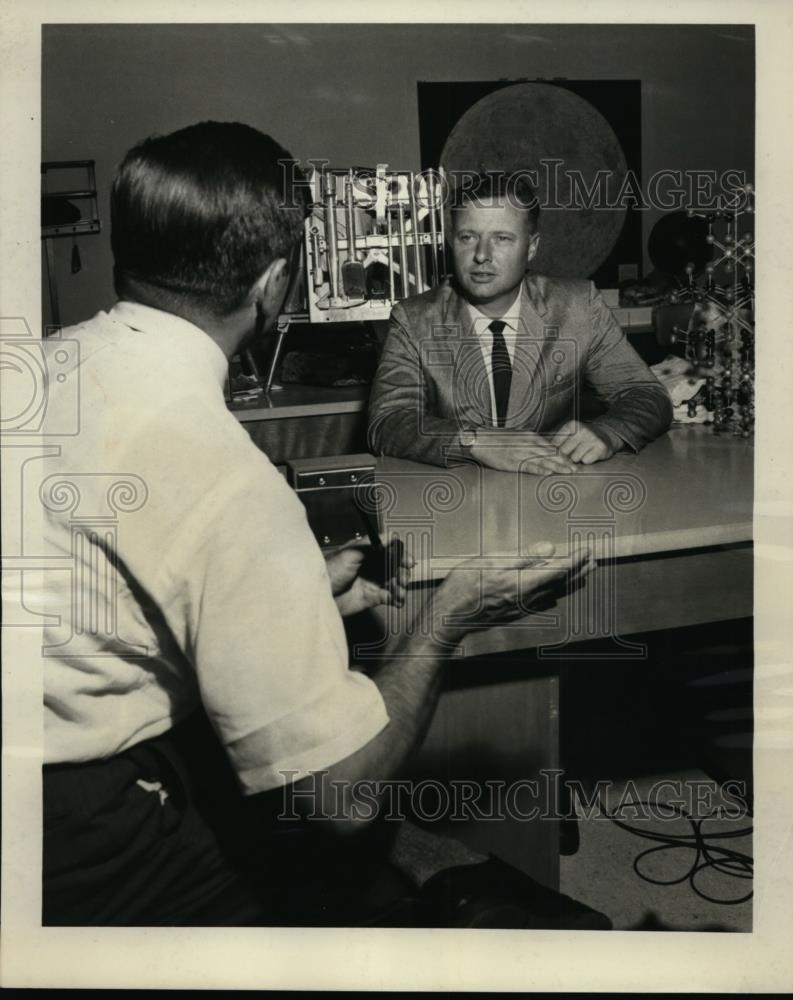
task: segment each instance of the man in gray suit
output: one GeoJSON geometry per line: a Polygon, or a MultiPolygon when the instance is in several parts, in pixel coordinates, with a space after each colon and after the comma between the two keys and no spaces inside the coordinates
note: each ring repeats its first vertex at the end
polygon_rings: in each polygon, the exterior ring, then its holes
{"type": "Polygon", "coordinates": [[[485,175],[452,203],[452,244],[455,277],[424,294],[402,301],[393,308],[388,334],[370,399],[369,441],[372,451],[442,466],[470,460],[497,469],[538,474],[574,472],[578,465],[603,461],[622,449],[637,451],[670,427],[672,408],[667,392],[632,348],[593,283],[585,279],[553,278],[528,271],[539,245],[537,197],[521,177],[513,184],[501,175],[485,175]],[[606,412],[582,421],[579,391],[587,384],[606,407],[606,412]]]}

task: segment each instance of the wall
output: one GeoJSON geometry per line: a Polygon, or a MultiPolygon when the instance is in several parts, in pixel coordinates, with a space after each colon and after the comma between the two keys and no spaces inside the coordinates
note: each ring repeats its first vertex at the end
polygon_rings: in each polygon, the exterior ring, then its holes
{"type": "MultiPolygon", "coordinates": [[[[104,233],[79,240],[84,271],[74,276],[69,273],[70,240],[58,240],[58,282],[63,323],[77,322],[113,302],[107,196],[115,165],[131,145],[147,135],[166,132],[202,119],[240,120],[269,132],[301,159],[323,157],[338,165],[386,163],[405,169],[420,168],[416,84],[420,80],[488,80],[505,78],[638,79],[642,80],[643,177],[658,169],[738,169],[754,175],[754,52],[752,28],[739,26],[535,25],[258,25],[51,25],[43,29],[42,159],[96,159],[104,233]]],[[[645,238],[656,215],[649,213],[644,226],[645,238]]]]}

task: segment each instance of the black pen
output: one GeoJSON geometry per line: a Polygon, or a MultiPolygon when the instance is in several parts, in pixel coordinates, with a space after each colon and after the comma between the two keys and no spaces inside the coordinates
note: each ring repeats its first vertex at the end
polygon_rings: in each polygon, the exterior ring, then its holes
{"type": "Polygon", "coordinates": [[[387,546],[383,545],[377,526],[371,513],[359,507],[353,500],[354,505],[364,525],[371,544],[364,556],[360,571],[362,576],[379,584],[383,585],[395,575],[402,561],[404,552],[404,543],[399,539],[395,537],[390,540],[387,546]]]}

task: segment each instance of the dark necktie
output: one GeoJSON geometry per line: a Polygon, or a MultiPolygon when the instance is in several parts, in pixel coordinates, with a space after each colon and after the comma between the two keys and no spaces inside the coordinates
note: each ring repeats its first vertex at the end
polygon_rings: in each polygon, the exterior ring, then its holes
{"type": "Polygon", "coordinates": [[[493,383],[496,409],[497,426],[504,428],[505,424],[512,378],[512,367],[506,343],[502,334],[507,323],[500,320],[493,320],[489,325],[493,338],[491,358],[493,383]]]}

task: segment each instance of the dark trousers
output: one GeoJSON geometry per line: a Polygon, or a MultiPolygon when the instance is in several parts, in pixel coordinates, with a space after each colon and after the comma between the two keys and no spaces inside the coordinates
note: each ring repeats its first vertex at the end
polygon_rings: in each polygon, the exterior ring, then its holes
{"type": "Polygon", "coordinates": [[[279,820],[281,792],[245,799],[239,792],[228,761],[203,717],[196,717],[161,737],[143,742],[114,758],[82,764],[44,766],[43,917],[44,925],[123,926],[185,925],[408,926],[422,923],[420,906],[407,882],[385,861],[392,830],[376,825],[364,837],[347,844],[317,833],[309,823],[279,820]]]}

